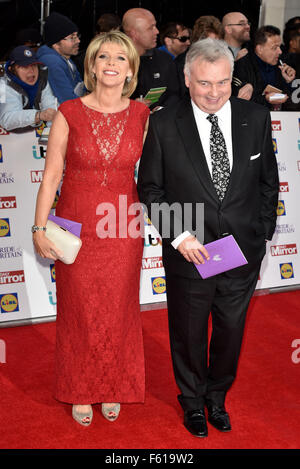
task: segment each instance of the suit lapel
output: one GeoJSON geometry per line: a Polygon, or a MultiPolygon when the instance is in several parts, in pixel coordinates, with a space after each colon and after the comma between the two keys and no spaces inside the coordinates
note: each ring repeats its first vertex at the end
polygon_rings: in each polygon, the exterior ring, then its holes
{"type": "Polygon", "coordinates": [[[177,114],[176,121],[177,128],[186,149],[187,154],[201,183],[206,191],[210,193],[217,201],[218,199],[207,164],[206,159],[201,142],[198,131],[191,104],[188,98],[182,105],[177,114]]]}
{"type": "Polygon", "coordinates": [[[249,133],[247,114],[244,109],[243,102],[234,98],[231,98],[231,114],[232,140],[233,164],[229,184],[224,201],[229,197],[232,190],[241,184],[241,176],[244,174],[249,163],[248,154],[250,148],[248,143],[249,133]]]}

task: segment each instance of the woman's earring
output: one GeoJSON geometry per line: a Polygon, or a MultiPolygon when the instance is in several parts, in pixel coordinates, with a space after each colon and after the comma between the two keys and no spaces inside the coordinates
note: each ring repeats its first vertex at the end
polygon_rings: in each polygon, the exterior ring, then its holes
{"type": "Polygon", "coordinates": [[[131,82],[132,78],[131,76],[127,76],[126,78],[126,82],[129,83],[131,82]]]}

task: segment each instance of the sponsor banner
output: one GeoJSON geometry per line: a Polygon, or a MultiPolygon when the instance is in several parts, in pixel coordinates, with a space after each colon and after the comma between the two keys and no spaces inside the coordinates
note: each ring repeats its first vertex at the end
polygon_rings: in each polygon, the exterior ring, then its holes
{"type": "Polygon", "coordinates": [[[297,215],[300,197],[300,168],[299,164],[300,156],[300,150],[299,143],[300,137],[299,114],[295,113],[271,112],[273,146],[278,166],[280,184],[277,211],[277,219],[275,231],[272,241],[267,243],[266,255],[263,261],[259,280],[257,285],[257,289],[281,287],[300,284],[300,254],[298,248],[300,237],[300,219],[297,215]]]}
{"type": "MultiPolygon", "coordinates": [[[[8,132],[0,128],[0,304],[0,322],[52,316],[56,314],[56,293],[55,268],[53,261],[39,258],[34,251],[30,229],[34,221],[34,213],[36,197],[43,176],[46,151],[46,146],[40,145],[38,141],[40,130],[21,134],[8,132]]],[[[263,261],[256,289],[266,289],[300,284],[300,254],[298,249],[300,241],[300,217],[298,216],[300,195],[300,113],[292,113],[271,112],[273,146],[278,168],[280,182],[275,233],[272,240],[266,243],[266,255],[263,261]]],[[[162,255],[162,242],[159,234],[144,213],[144,250],[141,266],[140,287],[139,292],[141,305],[166,301],[166,283],[162,255]]],[[[52,209],[53,213],[59,197],[58,190],[52,209]]]]}
{"type": "Polygon", "coordinates": [[[18,271],[12,271],[4,272],[0,272],[0,285],[5,285],[15,283],[20,283],[25,281],[25,277],[23,269],[18,271]]]}

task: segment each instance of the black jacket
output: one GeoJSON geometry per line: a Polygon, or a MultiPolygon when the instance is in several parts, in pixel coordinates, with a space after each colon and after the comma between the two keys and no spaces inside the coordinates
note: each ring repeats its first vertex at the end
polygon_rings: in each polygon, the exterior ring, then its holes
{"type": "MultiPolygon", "coordinates": [[[[248,54],[235,62],[233,76],[233,95],[237,95],[240,88],[249,82],[253,87],[253,93],[251,101],[267,106],[268,108],[272,108],[272,105],[264,98],[263,92],[267,84],[265,83],[258,64],[255,54],[252,50],[248,50],[248,54]]],[[[283,93],[290,95],[291,93],[291,89],[282,76],[279,68],[276,68],[275,75],[275,81],[272,85],[282,90],[283,93]]]]}
{"type": "Polygon", "coordinates": [[[173,60],[169,54],[156,48],[147,51],[144,55],[140,57],[141,62],[140,63],[137,88],[131,97],[133,99],[139,98],[140,96],[144,97],[151,88],[167,87],[166,91],[163,93],[158,102],[150,107],[161,106],[165,107],[173,102],[178,100],[179,94],[179,84],[177,70],[173,60]]]}
{"type": "MultiPolygon", "coordinates": [[[[191,231],[183,222],[187,221],[190,226],[194,226],[197,232],[197,218],[196,211],[197,203],[204,203],[204,237],[197,237],[201,243],[208,243],[221,237],[225,233],[233,234],[250,264],[261,258],[265,250],[265,239],[271,239],[276,226],[276,210],[278,198],[278,171],[272,143],[270,114],[267,108],[244,100],[231,97],[232,121],[233,167],[227,192],[221,203],[218,198],[210,175],[190,101],[185,98],[176,105],[152,114],[140,162],[137,188],[141,202],[147,207],[149,216],[155,226],[154,212],[159,204],[162,217],[156,217],[156,227],[162,236],[163,246],[164,267],[187,277],[197,278],[198,274],[193,265],[185,260],[183,256],[170,244],[180,232],[191,231]],[[173,203],[181,205],[185,220],[170,209],[173,203]],[[188,202],[195,210],[188,212],[185,208],[188,202]],[[168,228],[167,235],[163,236],[162,225],[168,228]]],[[[199,230],[203,221],[200,216],[199,230]]]]}

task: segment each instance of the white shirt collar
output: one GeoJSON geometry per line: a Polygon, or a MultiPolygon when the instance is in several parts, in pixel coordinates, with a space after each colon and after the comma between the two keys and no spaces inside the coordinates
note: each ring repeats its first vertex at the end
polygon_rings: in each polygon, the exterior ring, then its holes
{"type": "MultiPolygon", "coordinates": [[[[222,106],[222,108],[218,110],[215,114],[218,118],[219,119],[224,122],[225,121],[230,117],[231,111],[231,104],[229,100],[222,106]]],[[[203,111],[196,105],[192,99],[191,100],[191,101],[194,113],[198,116],[203,119],[207,119],[207,117],[209,113],[203,111]]]]}

